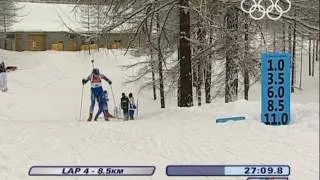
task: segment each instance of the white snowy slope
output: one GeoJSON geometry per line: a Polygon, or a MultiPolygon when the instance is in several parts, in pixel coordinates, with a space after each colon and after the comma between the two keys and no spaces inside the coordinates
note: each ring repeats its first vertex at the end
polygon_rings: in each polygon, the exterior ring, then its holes
{"type": "MultiPolygon", "coordinates": [[[[87,76],[91,68],[90,57],[82,52],[11,52],[0,50],[0,59],[4,59],[7,65],[17,65],[20,70],[8,73],[9,91],[5,93],[0,93],[0,180],[50,180],[63,179],[67,180],[104,179],[145,179],[162,180],[166,179],[183,180],[222,179],[235,179],[244,180],[246,177],[220,177],[216,178],[204,177],[180,177],[170,178],[165,175],[165,166],[171,164],[204,164],[208,165],[229,164],[287,164],[291,166],[291,180],[319,180],[319,88],[319,73],[316,67],[316,77],[311,78],[304,75],[303,84],[304,90],[293,95],[292,110],[293,118],[293,124],[289,126],[277,127],[269,127],[262,124],[260,118],[259,88],[253,87],[250,92],[253,100],[248,102],[241,100],[235,103],[223,104],[219,100],[203,107],[181,108],[175,107],[175,98],[171,99],[168,108],[161,110],[158,102],[152,101],[152,91],[144,91],[139,94],[139,115],[135,121],[122,122],[114,120],[110,122],[89,122],[79,121],[81,94],[82,87],[81,82],[82,77],[87,76]],[[29,168],[35,165],[153,165],[157,167],[154,177],[62,177],[28,177],[29,168]],[[219,116],[234,115],[245,115],[248,120],[236,123],[216,124],[214,119],[219,116]]],[[[122,92],[133,92],[137,99],[138,84],[124,85],[125,76],[135,72],[122,70],[119,66],[139,59],[131,56],[122,56],[123,51],[100,51],[93,55],[97,65],[113,82],[113,89],[117,103],[122,92]]],[[[82,120],[86,119],[88,114],[89,100],[89,86],[86,85],[84,91],[82,120]]],[[[106,85],[111,101],[109,109],[113,110],[113,100],[110,87],[106,85]]]]}

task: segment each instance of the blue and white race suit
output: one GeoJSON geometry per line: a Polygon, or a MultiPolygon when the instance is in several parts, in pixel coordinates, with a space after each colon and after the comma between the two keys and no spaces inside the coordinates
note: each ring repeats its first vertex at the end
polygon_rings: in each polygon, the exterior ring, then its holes
{"type": "Polygon", "coordinates": [[[90,113],[93,113],[95,102],[96,97],[98,100],[99,98],[99,109],[104,109],[104,107],[106,103],[106,99],[104,91],[102,87],[102,79],[106,81],[110,84],[113,82],[104,75],[102,74],[101,73],[97,75],[92,73],[85,79],[85,83],[89,81],[91,81],[91,101],[90,110],[89,108],[90,113]]]}

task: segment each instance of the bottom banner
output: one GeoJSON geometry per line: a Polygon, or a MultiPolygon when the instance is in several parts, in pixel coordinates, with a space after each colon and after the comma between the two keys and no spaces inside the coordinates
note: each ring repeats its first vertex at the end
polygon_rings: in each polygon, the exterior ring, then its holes
{"type": "Polygon", "coordinates": [[[155,170],[155,166],[32,166],[29,170],[29,176],[151,176],[154,174],[155,170]]]}
{"type": "Polygon", "coordinates": [[[286,177],[250,177],[246,180],[290,180],[286,177]]]}

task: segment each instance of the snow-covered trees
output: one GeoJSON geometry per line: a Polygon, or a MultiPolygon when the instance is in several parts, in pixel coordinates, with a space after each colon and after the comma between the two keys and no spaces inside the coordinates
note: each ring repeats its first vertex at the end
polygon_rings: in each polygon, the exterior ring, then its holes
{"type": "Polygon", "coordinates": [[[88,37],[87,41],[94,41],[92,40],[98,41],[100,38],[102,34],[102,30],[104,26],[105,26],[107,22],[107,18],[105,14],[107,7],[102,0],[80,0],[79,3],[81,4],[77,4],[74,9],[75,16],[76,16],[79,22],[82,26],[82,31],[79,33],[82,35],[88,37]]]}
{"type": "Polygon", "coordinates": [[[0,39],[2,39],[4,44],[4,48],[7,49],[7,33],[10,29],[18,20],[18,16],[17,11],[23,7],[18,7],[13,0],[7,0],[5,1],[0,1],[0,33],[3,35],[0,39]]]}
{"type": "MultiPolygon", "coordinates": [[[[316,54],[310,58],[310,67],[314,67],[314,60],[319,59],[319,13],[319,2],[315,0],[306,1],[292,0],[292,8],[290,12],[284,14],[280,20],[274,21],[265,18],[259,21],[254,20],[240,9],[240,1],[236,0],[147,0],[134,1],[125,0],[121,1],[107,1],[109,10],[104,10],[104,14],[109,20],[102,28],[103,33],[107,33],[114,29],[128,23],[136,35],[132,37],[140,43],[137,51],[149,56],[148,60],[131,65],[126,68],[140,68],[140,72],[128,82],[145,81],[143,87],[152,87],[154,99],[157,99],[156,89],[160,92],[161,107],[165,107],[164,94],[177,88],[178,106],[187,107],[194,105],[193,98],[197,97],[198,105],[202,105],[202,94],[205,93],[205,102],[210,103],[215,97],[225,97],[225,102],[231,102],[237,100],[243,92],[243,98],[249,100],[249,87],[260,79],[260,55],[262,51],[288,51],[294,54],[292,67],[294,70],[297,56],[297,47],[304,45],[298,42],[303,38],[310,39],[310,54],[316,54]]],[[[294,91],[295,79],[295,69],[292,73],[292,86],[294,91]]],[[[285,0],[278,3],[284,8],[289,5],[285,0]]],[[[270,12],[275,16],[278,12],[270,12]]],[[[312,75],[312,69],[309,74],[312,75]]]]}
{"type": "Polygon", "coordinates": [[[225,94],[225,101],[226,103],[235,101],[238,97],[238,83],[239,69],[237,65],[237,61],[239,58],[239,54],[238,33],[239,20],[238,19],[238,11],[235,7],[231,6],[233,7],[228,8],[226,18],[226,29],[228,30],[226,38],[226,65],[225,94]]]}
{"type": "MultiPolygon", "coordinates": [[[[298,63],[298,53],[297,49],[300,45],[301,50],[305,49],[302,40],[304,38],[311,40],[309,41],[315,43],[309,43],[309,48],[312,52],[311,48],[316,47],[316,43],[315,42],[319,41],[319,34],[320,30],[319,21],[319,1],[317,0],[302,1],[298,0],[292,0],[292,5],[291,12],[288,14],[291,16],[285,15],[282,22],[289,24],[288,35],[289,50],[292,54],[292,80],[291,84],[292,92],[294,92],[296,87],[297,73],[298,65],[301,67],[302,66],[301,61],[298,63]]],[[[309,75],[312,75],[312,71],[314,68],[314,63],[312,63],[313,57],[316,57],[319,52],[313,51],[315,53],[309,53],[309,75]]]]}

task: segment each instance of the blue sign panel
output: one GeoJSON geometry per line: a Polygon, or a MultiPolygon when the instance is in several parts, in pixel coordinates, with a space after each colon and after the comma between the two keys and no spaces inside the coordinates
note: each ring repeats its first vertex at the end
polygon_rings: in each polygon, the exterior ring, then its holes
{"type": "Polygon", "coordinates": [[[261,71],[261,119],[264,124],[269,125],[288,125],[291,121],[291,84],[291,55],[288,53],[279,53],[281,52],[273,53],[267,53],[262,54],[261,71]]]}

